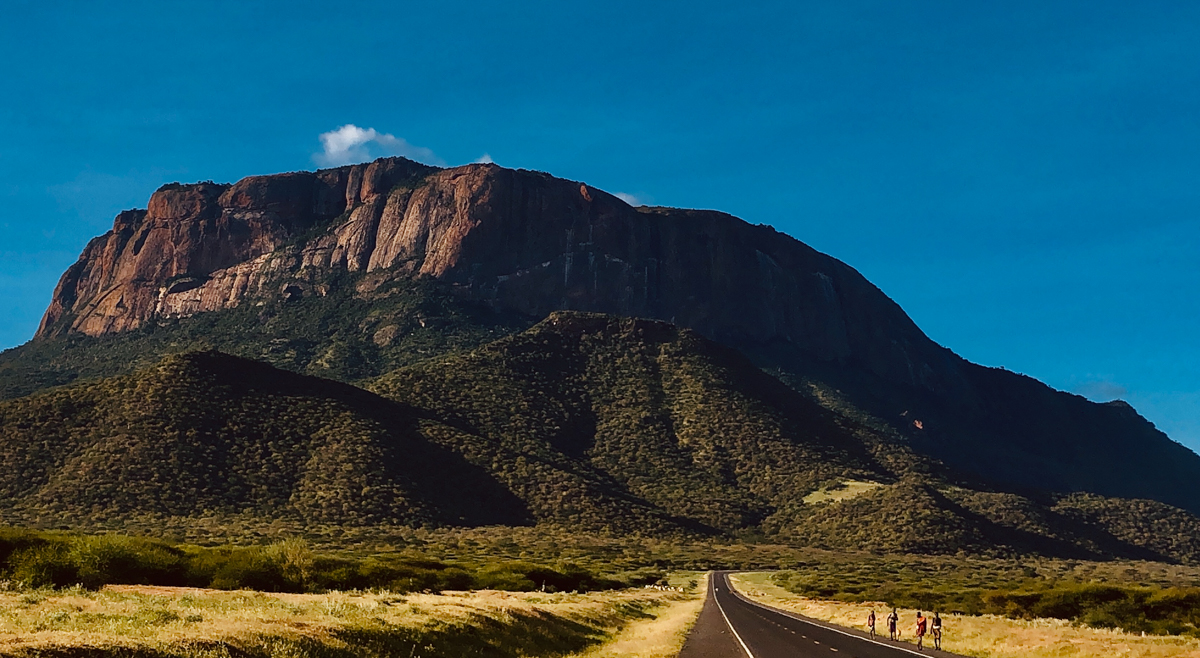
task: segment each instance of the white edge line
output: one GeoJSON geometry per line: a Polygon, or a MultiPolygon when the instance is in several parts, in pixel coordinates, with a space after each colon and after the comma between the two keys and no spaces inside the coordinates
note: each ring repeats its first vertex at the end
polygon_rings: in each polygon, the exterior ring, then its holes
{"type": "MultiPolygon", "coordinates": [[[[785,616],[804,623],[836,632],[840,634],[866,642],[908,653],[926,658],[931,654],[919,652],[902,647],[895,646],[889,643],[887,644],[844,631],[831,624],[827,625],[818,624],[781,609],[774,608],[757,602],[738,592],[727,576],[726,582],[732,593],[738,598],[750,604],[785,616]]],[[[718,600],[719,610],[720,605],[718,600]]]]}
{"type": "MultiPolygon", "coordinates": [[[[720,603],[717,594],[716,585],[719,575],[714,573],[714,578],[712,581],[714,590],[713,595],[714,601],[731,631],[749,658],[755,658],[753,654],[748,647],[740,635],[732,625],[729,619],[720,603]]],[[[725,582],[731,593],[737,596],[736,591],[730,583],[727,576],[725,582]]]]}

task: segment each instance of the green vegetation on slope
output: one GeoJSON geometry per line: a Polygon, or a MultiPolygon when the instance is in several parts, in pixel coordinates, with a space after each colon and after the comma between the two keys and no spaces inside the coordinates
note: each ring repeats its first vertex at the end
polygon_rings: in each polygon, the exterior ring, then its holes
{"type": "Polygon", "coordinates": [[[1060,498],[991,491],[957,477],[944,466],[912,451],[900,437],[862,420],[831,411],[755,367],[739,353],[667,323],[563,312],[525,331],[473,349],[399,368],[368,383],[372,391],[215,352],[180,353],[133,373],[0,402],[0,455],[10,467],[0,472],[0,518],[35,527],[73,527],[195,535],[193,529],[249,529],[264,537],[283,528],[310,539],[397,536],[416,526],[541,525],[602,534],[732,536],[843,550],[940,554],[1037,554],[1081,558],[1118,557],[1191,561],[1200,556],[1200,519],[1160,503],[1079,496],[1060,498]],[[835,495],[845,482],[858,482],[855,495],[835,495]]]}
{"type": "Polygon", "coordinates": [[[0,353],[0,400],[18,397],[63,384],[129,373],[153,365],[165,355],[191,351],[215,350],[268,363],[282,369],[344,381],[354,381],[379,375],[394,368],[451,351],[470,348],[530,326],[531,322],[519,316],[499,314],[454,295],[447,286],[433,280],[398,277],[389,269],[366,274],[341,272],[311,272],[310,288],[324,293],[266,299],[226,310],[159,322],[136,330],[94,338],[73,333],[36,340],[0,353]]]}
{"type": "Polygon", "coordinates": [[[1158,555],[1174,556],[1188,563],[1200,563],[1200,520],[1189,512],[1157,501],[1140,499],[1134,500],[1110,498],[1081,493],[1057,498],[1054,510],[1080,524],[1087,524],[1125,543],[1143,547],[1158,555]]]}
{"type": "MultiPolygon", "coordinates": [[[[839,423],[839,419],[781,384],[734,352],[669,324],[584,314],[556,313],[535,328],[467,353],[434,360],[392,372],[370,385],[381,395],[425,409],[462,433],[463,438],[445,437],[440,442],[470,441],[481,453],[495,445],[526,456],[524,463],[492,463],[493,472],[535,508],[552,507],[542,497],[561,495],[538,474],[539,464],[557,464],[591,481],[608,483],[681,519],[728,532],[755,526],[771,515],[792,513],[798,498],[827,481],[842,478],[891,478],[863,443],[839,423]]],[[[590,526],[604,523],[603,511],[580,506],[563,509],[548,520],[590,526]]]]}
{"type": "Polygon", "coordinates": [[[168,357],[157,366],[128,375],[0,403],[0,458],[7,466],[0,471],[0,502],[9,518],[36,526],[51,518],[60,523],[96,522],[145,514],[163,517],[195,517],[241,513],[267,518],[356,525],[446,523],[471,525],[528,522],[525,506],[484,471],[425,439],[419,429],[423,420],[417,412],[348,385],[284,372],[264,364],[206,351],[168,357]]]}

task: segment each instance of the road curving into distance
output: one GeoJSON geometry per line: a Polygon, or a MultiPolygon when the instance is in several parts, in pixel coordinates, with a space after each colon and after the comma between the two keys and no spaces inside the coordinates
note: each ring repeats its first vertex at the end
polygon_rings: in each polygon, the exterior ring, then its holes
{"type": "MultiPolygon", "coordinates": [[[[958,657],[954,654],[928,648],[918,652],[913,644],[868,639],[864,633],[813,620],[752,601],[733,590],[728,579],[729,572],[715,572],[710,576],[707,597],[703,609],[680,654],[680,658],[908,658],[913,656],[958,657]]],[[[879,618],[879,628],[884,628],[884,620],[879,618]]]]}

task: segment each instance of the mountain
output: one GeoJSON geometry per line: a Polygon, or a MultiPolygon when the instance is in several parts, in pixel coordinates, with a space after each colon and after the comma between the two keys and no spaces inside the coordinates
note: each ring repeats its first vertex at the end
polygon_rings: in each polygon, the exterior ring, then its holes
{"type": "Polygon", "coordinates": [[[215,347],[300,372],[359,382],[438,354],[467,349],[530,326],[555,310],[576,310],[670,321],[737,350],[823,406],[888,430],[916,451],[1001,488],[1151,499],[1200,512],[1200,457],[1171,440],[1124,403],[1096,404],[1010,372],[973,365],[927,338],[894,302],[849,266],[767,226],[755,226],[721,212],[634,207],[586,184],[486,164],[440,169],[393,158],[337,169],[246,178],[232,185],[167,185],[153,194],[147,209],[119,214],[112,231],[94,240],[60,281],[36,338],[0,357],[0,391],[10,397],[78,379],[120,373],[177,350],[215,347]]]}
{"type": "Polygon", "coordinates": [[[669,323],[557,311],[530,329],[466,351],[402,367],[367,383],[368,390],[210,351],[173,355],[137,372],[0,402],[0,455],[10,467],[0,474],[0,519],[108,527],[148,516],[173,525],[225,517],[288,520],[302,527],[332,524],[346,527],[524,525],[543,524],[585,532],[678,535],[762,536],[827,548],[934,553],[1040,554],[1079,558],[1120,557],[1190,562],[1200,559],[1200,518],[1161,503],[1098,497],[1029,497],[992,490],[912,450],[905,438],[831,411],[764,372],[739,352],[669,323]]]}

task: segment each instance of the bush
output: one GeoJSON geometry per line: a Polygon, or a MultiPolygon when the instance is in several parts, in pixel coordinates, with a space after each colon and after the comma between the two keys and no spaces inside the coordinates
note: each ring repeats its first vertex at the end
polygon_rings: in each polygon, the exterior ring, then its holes
{"type": "Polygon", "coordinates": [[[163,544],[142,539],[110,535],[76,537],[71,540],[66,558],[76,571],[78,583],[89,588],[97,588],[109,583],[180,586],[186,584],[186,568],[184,555],[178,550],[163,544]]]}
{"type": "MultiPolygon", "coordinates": [[[[436,560],[408,558],[352,558],[317,554],[300,538],[259,547],[179,548],[158,541],[114,535],[81,536],[0,530],[0,577],[34,587],[65,587],[78,584],[93,589],[109,584],[124,584],[203,587],[226,590],[249,589],[270,592],[321,592],[330,590],[383,589],[397,592],[459,590],[484,588],[521,591],[587,591],[625,587],[625,582],[601,577],[572,564],[555,569],[525,562],[507,561],[475,565],[450,564],[436,560]]],[[[634,574],[630,579],[639,583],[647,574],[634,574]]]]}
{"type": "Polygon", "coordinates": [[[70,560],[67,546],[60,543],[43,543],[13,553],[8,562],[8,575],[11,580],[32,588],[47,587],[66,587],[80,582],[78,570],[70,560]]]}

